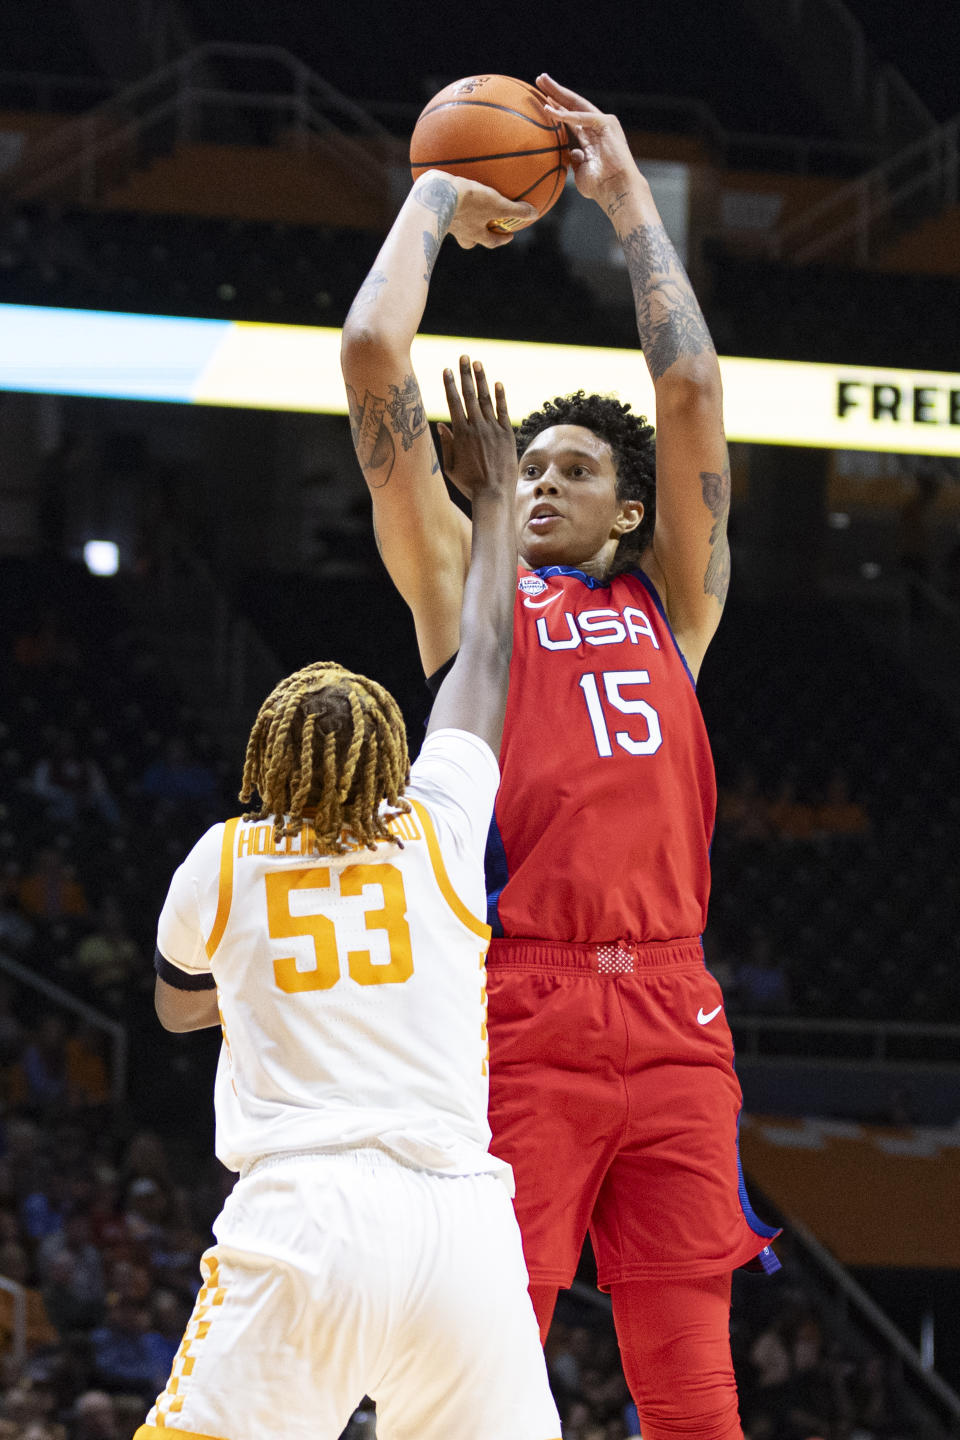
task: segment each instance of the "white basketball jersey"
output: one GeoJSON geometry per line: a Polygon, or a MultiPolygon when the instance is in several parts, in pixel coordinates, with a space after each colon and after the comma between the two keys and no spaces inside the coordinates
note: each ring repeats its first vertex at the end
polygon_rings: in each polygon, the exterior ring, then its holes
{"type": "Polygon", "coordinates": [[[499,775],[496,759],[484,741],[466,731],[440,730],[427,737],[405,793],[413,811],[390,823],[398,841],[330,857],[310,854],[309,833],[274,843],[272,821],[253,823],[233,819],[210,828],[175,873],[158,925],[158,951],[169,963],[190,975],[213,973],[224,1034],[215,1090],[217,1156],[233,1171],[269,1154],[378,1145],[410,1165],[446,1174],[497,1172],[513,1190],[510,1168],[489,1154],[485,962],[488,941],[482,856],[499,775]]]}

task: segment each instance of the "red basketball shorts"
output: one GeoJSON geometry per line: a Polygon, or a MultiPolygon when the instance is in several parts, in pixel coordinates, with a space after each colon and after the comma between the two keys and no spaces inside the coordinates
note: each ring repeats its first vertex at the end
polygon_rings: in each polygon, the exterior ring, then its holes
{"type": "Polygon", "coordinates": [[[567,1286],[573,1281],[586,1232],[590,1232],[602,1289],[625,1279],[719,1274],[746,1264],[772,1271],[780,1266],[768,1243],[778,1232],[759,1221],[750,1208],[739,1164],[737,1133],[742,1100],[720,988],[705,968],[699,939],[663,943],[576,945],[547,941],[493,940],[487,958],[491,1149],[515,1169],[516,1203],[530,1282],[567,1286]]]}

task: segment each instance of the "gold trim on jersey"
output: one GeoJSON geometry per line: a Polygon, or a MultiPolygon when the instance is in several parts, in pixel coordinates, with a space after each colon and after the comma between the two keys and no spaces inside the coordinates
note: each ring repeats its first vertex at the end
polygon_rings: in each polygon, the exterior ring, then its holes
{"type": "Polygon", "coordinates": [[[133,1440],[160,1440],[160,1438],[175,1434],[177,1440],[220,1440],[220,1437],[213,1437],[184,1430],[178,1426],[175,1430],[171,1427],[162,1428],[145,1423],[136,1430],[133,1440]]]}
{"type": "Polygon", "coordinates": [[[491,928],[471,912],[456,893],[450,881],[445,868],[437,835],[431,818],[425,807],[418,801],[411,798],[411,802],[420,821],[427,843],[429,855],[435,876],[441,893],[455,915],[470,931],[489,943],[492,933],[491,928]]]}
{"type": "MultiPolygon", "coordinates": [[[[166,1424],[168,1416],[179,1414],[184,1404],[184,1396],[181,1392],[181,1382],[192,1375],[197,1356],[194,1347],[206,1337],[212,1323],[211,1308],[222,1306],[226,1295],[226,1288],[222,1283],[215,1249],[211,1248],[201,1258],[200,1266],[204,1284],[198,1293],[194,1308],[173,1362],[171,1373],[164,1390],[158,1397],[147,1418],[147,1423],[140,1429],[155,1434],[175,1429],[178,1437],[186,1437],[191,1433],[166,1424]]],[[[214,1440],[214,1437],[196,1437],[196,1440],[214,1440]]]]}
{"type": "Polygon", "coordinates": [[[235,832],[239,822],[239,816],[225,822],[221,850],[217,909],[212,930],[205,947],[208,960],[212,958],[222,938],[228,919],[232,900],[234,859],[233,854],[233,841],[235,832]]]}

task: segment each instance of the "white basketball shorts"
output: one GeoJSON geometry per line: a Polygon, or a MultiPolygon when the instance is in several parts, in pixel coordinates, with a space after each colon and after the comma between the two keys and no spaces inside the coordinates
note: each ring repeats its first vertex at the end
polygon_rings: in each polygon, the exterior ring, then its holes
{"type": "Polygon", "coordinates": [[[167,1383],[134,1440],[207,1440],[262,1440],[273,1435],[305,1440],[337,1440],[364,1394],[377,1401],[377,1440],[559,1440],[560,1424],[548,1383],[515,1217],[505,1186],[492,1175],[444,1176],[405,1167],[381,1151],[369,1149],[333,1154],[290,1155],[263,1160],[238,1182],[214,1227],[217,1243],[202,1259],[203,1284],[167,1383]]]}

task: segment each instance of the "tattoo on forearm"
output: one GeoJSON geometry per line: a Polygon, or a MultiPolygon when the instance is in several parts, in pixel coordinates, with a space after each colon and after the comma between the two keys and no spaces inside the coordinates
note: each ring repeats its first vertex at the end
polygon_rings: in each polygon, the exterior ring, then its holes
{"type": "Polygon", "coordinates": [[[366,391],[361,403],[353,387],[347,387],[350,426],[354,447],[362,470],[370,488],[376,489],[388,484],[395,458],[395,443],[384,421],[387,401],[366,391]]]}
{"type": "Polygon", "coordinates": [[[387,283],[388,275],[378,270],[371,270],[358,291],[350,308],[349,315],[352,316],[366,310],[372,304],[376,301],[382,289],[387,283]]]}
{"type": "Polygon", "coordinates": [[[456,208],[457,196],[456,188],[451,181],[437,177],[416,191],[416,199],[425,208],[438,215],[441,232],[445,234],[456,208]]]}
{"type": "Polygon", "coordinates": [[[713,345],[700,308],[679,258],[662,226],[641,225],[621,238],[636,305],[638,330],[642,349],[653,379],[657,380],[679,359],[713,351],[713,345]]]}
{"type": "Polygon", "coordinates": [[[422,398],[416,378],[412,373],[404,378],[402,386],[389,385],[391,397],[386,406],[394,432],[400,435],[403,449],[409,450],[416,439],[428,429],[422,398]]]}
{"type": "Polygon", "coordinates": [[[415,192],[418,203],[437,216],[437,230],[435,234],[430,231],[423,231],[423,243],[426,267],[423,279],[429,283],[438,254],[456,209],[457,193],[455,186],[449,181],[437,178],[431,181],[415,192]]]}
{"type": "Polygon", "coordinates": [[[423,245],[426,267],[423,276],[424,281],[429,282],[441,247],[441,242],[430,232],[425,230],[422,234],[423,245]]]}
{"type": "Polygon", "coordinates": [[[729,466],[725,466],[722,472],[699,472],[703,499],[714,520],[709,539],[710,554],[704,577],[704,593],[715,596],[722,605],[728,593],[730,578],[730,554],[726,531],[727,518],[730,504],[731,482],[729,466]]]}
{"type": "Polygon", "coordinates": [[[628,191],[622,191],[613,199],[607,207],[607,213],[610,218],[617,214],[624,204],[628,195],[628,191]]]}

